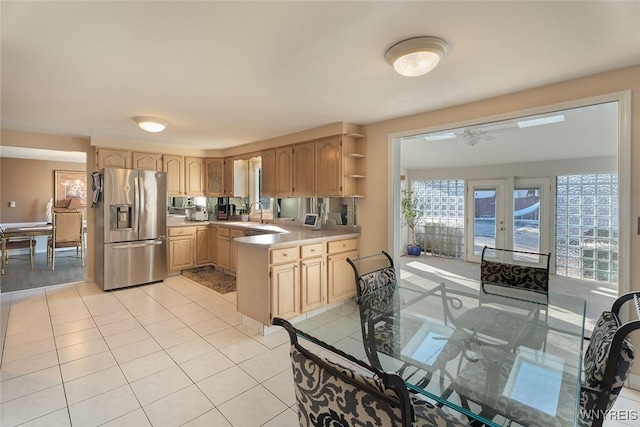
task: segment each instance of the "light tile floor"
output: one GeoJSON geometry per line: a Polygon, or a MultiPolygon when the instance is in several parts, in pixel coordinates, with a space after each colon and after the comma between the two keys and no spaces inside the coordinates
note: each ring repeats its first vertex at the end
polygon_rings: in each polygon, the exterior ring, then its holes
{"type": "Polygon", "coordinates": [[[235,293],[222,295],[177,275],[161,283],[105,292],[92,283],[72,284],[0,295],[3,344],[2,363],[0,370],[0,424],[4,427],[19,425],[68,426],[182,426],[298,426],[288,348],[288,336],[282,331],[263,337],[240,325],[235,293]]]}
{"type": "MultiPolygon", "coordinates": [[[[41,426],[270,426],[285,427],[298,425],[290,363],[288,354],[289,340],[284,330],[263,337],[241,325],[234,293],[222,295],[180,276],[174,276],[161,283],[105,292],[92,283],[73,284],[0,295],[0,336],[4,336],[0,372],[0,425],[6,427],[18,425],[41,426]]],[[[354,353],[362,352],[359,336],[358,314],[353,303],[347,303],[304,321],[317,337],[345,348],[351,343],[354,353]]],[[[640,409],[640,393],[625,388],[615,408],[635,410],[640,409]]],[[[640,426],[640,421],[612,422],[605,424],[610,427],[640,426]]]]}

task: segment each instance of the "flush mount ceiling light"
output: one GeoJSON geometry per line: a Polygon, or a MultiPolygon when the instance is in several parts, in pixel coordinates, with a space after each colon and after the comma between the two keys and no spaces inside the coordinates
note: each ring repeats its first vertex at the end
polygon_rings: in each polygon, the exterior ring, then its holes
{"type": "Polygon", "coordinates": [[[167,120],[161,118],[146,116],[137,116],[133,117],[134,121],[138,124],[139,127],[148,132],[152,132],[154,133],[163,131],[170,122],[167,120]]]}
{"type": "Polygon", "coordinates": [[[436,37],[418,37],[401,41],[390,48],[385,55],[388,62],[399,74],[410,77],[423,75],[434,69],[442,58],[446,55],[449,47],[445,41],[436,37]]]}

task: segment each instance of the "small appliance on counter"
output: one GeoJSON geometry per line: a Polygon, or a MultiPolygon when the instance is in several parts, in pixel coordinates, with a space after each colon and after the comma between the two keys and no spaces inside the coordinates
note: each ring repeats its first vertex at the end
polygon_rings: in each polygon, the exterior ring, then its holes
{"type": "Polygon", "coordinates": [[[225,220],[232,216],[236,215],[236,206],[232,204],[218,204],[217,209],[217,219],[220,220],[225,220]]]}
{"type": "Polygon", "coordinates": [[[303,226],[311,228],[313,230],[321,230],[321,219],[320,219],[318,214],[314,214],[306,213],[303,222],[303,226]]]}
{"type": "Polygon", "coordinates": [[[209,213],[204,205],[196,205],[193,211],[192,219],[190,220],[197,221],[208,221],[209,219],[209,213]]]}
{"type": "Polygon", "coordinates": [[[195,213],[196,205],[195,205],[192,197],[187,197],[184,204],[185,220],[190,221],[194,219],[195,213]]]}

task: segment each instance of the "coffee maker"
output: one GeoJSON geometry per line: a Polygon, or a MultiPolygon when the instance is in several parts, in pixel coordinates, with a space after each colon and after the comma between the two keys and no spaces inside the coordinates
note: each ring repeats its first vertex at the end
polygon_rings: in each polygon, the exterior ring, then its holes
{"type": "Polygon", "coordinates": [[[187,197],[185,200],[184,206],[185,218],[188,222],[194,220],[194,214],[196,207],[196,206],[192,197],[187,197]]]}
{"type": "Polygon", "coordinates": [[[219,198],[216,211],[218,220],[225,220],[232,216],[236,215],[236,206],[228,203],[228,198],[219,198]]]}

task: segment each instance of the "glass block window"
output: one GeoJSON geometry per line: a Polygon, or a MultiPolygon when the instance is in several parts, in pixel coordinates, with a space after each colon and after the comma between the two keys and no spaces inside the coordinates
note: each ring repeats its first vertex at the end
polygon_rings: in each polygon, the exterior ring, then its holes
{"type": "Polygon", "coordinates": [[[590,174],[557,176],[556,221],[556,274],[572,277],[615,283],[618,279],[618,174],[590,174]]]}
{"type": "Polygon", "coordinates": [[[426,253],[456,259],[464,259],[464,227],[465,219],[464,215],[465,193],[464,180],[435,180],[431,181],[412,181],[412,192],[418,201],[418,205],[422,213],[421,221],[416,228],[416,240],[426,253]]]}

